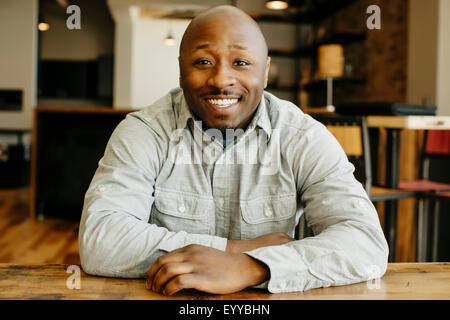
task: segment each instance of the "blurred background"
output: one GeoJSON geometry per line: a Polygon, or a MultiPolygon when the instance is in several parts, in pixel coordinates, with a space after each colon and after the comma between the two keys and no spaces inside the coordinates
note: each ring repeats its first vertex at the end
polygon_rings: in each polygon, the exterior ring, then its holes
{"type": "MultiPolygon", "coordinates": [[[[445,148],[424,165],[429,128],[404,126],[398,130],[398,156],[387,152],[392,136],[388,128],[378,125],[370,125],[372,181],[374,185],[400,187],[389,183],[389,160],[394,156],[398,163],[397,181],[421,179],[426,168],[426,178],[443,184],[450,183],[448,119],[450,113],[450,0],[305,0],[285,1],[245,0],[0,0],[0,175],[0,262],[35,263],[78,263],[77,230],[84,195],[112,131],[128,112],[148,106],[177,86],[179,81],[178,50],[183,33],[192,18],[199,12],[216,5],[229,4],[244,10],[257,21],[266,39],[272,60],[267,91],[296,104],[306,113],[327,115],[352,110],[352,115],[432,116],[435,123],[445,126],[434,144],[445,148]],[[399,105],[409,111],[397,112],[399,105]]],[[[438,201],[423,192],[374,201],[386,234],[385,200],[395,200],[394,226],[396,233],[392,261],[450,261],[449,200],[442,192],[438,201]],[[418,242],[423,236],[419,228],[428,230],[429,243],[418,257],[418,242]],[[422,217],[425,206],[432,220],[422,217]]],[[[434,123],[429,129],[440,129],[434,123]]]]}

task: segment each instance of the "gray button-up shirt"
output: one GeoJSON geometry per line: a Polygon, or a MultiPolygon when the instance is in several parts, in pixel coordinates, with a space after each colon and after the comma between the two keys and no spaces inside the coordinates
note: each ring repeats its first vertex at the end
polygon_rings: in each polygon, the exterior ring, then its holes
{"type": "Polygon", "coordinates": [[[244,132],[235,132],[235,137],[222,137],[219,131],[211,129],[205,132],[190,111],[181,89],[175,89],[151,106],[127,115],[112,134],[86,195],[80,224],[79,247],[82,267],[89,274],[118,277],[145,277],[150,266],[160,255],[190,244],[199,244],[225,250],[228,239],[249,239],[272,232],[284,232],[292,236],[300,216],[304,214],[309,227],[313,230],[314,236],[291,242],[284,245],[264,247],[245,253],[267,264],[270,270],[270,280],[262,284],[271,292],[299,291],[319,287],[355,283],[382,276],[387,268],[388,248],[375,209],[362,186],[353,176],[354,168],[333,135],[321,124],[302,112],[298,107],[267,92],[263,96],[254,117],[244,132]],[[222,141],[233,141],[224,147],[222,141]]]}

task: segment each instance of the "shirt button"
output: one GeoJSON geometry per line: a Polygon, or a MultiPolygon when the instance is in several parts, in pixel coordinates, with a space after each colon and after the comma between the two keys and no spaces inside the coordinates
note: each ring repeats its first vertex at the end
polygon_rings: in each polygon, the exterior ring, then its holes
{"type": "Polygon", "coordinates": [[[270,209],[266,209],[264,214],[265,214],[266,217],[270,217],[273,216],[273,211],[270,209]]]}
{"type": "Polygon", "coordinates": [[[106,187],[102,185],[98,187],[98,191],[101,192],[105,192],[106,191],[106,187]]]}
{"type": "Polygon", "coordinates": [[[184,213],[185,212],[185,208],[183,205],[179,207],[178,210],[180,213],[184,213]]]}
{"type": "Polygon", "coordinates": [[[224,202],[224,198],[218,198],[217,200],[219,205],[222,206],[223,206],[225,201],[224,202]]]}

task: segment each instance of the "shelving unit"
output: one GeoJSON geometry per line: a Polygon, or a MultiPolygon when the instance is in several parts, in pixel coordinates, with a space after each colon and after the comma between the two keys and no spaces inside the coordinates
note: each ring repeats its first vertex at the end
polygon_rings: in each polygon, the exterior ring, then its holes
{"type": "MultiPolygon", "coordinates": [[[[341,87],[339,86],[356,85],[360,85],[365,83],[365,79],[361,78],[342,77],[344,78],[338,78],[333,80],[335,89],[341,87]]],[[[326,88],[326,80],[316,80],[303,84],[303,89],[308,91],[321,90],[325,90],[326,88]]]]}
{"type": "MultiPolygon", "coordinates": [[[[264,15],[252,17],[258,22],[271,22],[295,24],[296,28],[296,49],[290,50],[275,48],[269,48],[269,55],[273,58],[287,58],[295,60],[295,82],[289,85],[285,84],[269,83],[267,90],[274,90],[295,93],[296,98],[294,102],[301,107],[318,107],[321,103],[321,96],[325,97],[326,93],[326,81],[319,79],[315,76],[317,67],[317,53],[319,46],[325,44],[336,43],[345,46],[356,43],[363,43],[366,38],[366,34],[362,32],[331,30],[323,30],[322,24],[324,20],[335,15],[340,10],[354,2],[356,0],[344,0],[338,1],[318,0],[311,3],[314,5],[295,16],[271,16],[264,15]],[[303,32],[302,28],[309,28],[310,32],[309,39],[302,39],[303,32]],[[305,77],[303,73],[308,67],[309,77],[305,77]]],[[[342,79],[334,79],[334,88],[337,90],[345,90],[358,85],[362,85],[366,82],[363,77],[346,74],[342,79]]],[[[293,1],[291,5],[301,4],[301,1],[293,1]]]]}
{"type": "Polygon", "coordinates": [[[309,58],[313,57],[317,54],[317,50],[320,45],[332,43],[338,43],[344,45],[356,42],[364,41],[367,35],[363,33],[339,32],[333,35],[326,38],[316,43],[294,50],[269,49],[269,56],[289,57],[296,58],[309,58]]]}

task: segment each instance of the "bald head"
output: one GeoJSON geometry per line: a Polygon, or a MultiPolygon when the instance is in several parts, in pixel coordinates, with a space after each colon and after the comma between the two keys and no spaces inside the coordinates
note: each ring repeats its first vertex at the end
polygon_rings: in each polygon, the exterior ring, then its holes
{"type": "Polygon", "coordinates": [[[264,37],[257,23],[248,15],[243,11],[233,6],[223,5],[204,11],[194,18],[188,26],[183,36],[180,46],[180,58],[185,51],[192,50],[190,46],[193,40],[195,40],[202,31],[210,25],[215,25],[219,24],[224,28],[223,31],[230,29],[234,30],[238,33],[240,32],[246,35],[252,42],[258,46],[266,59],[268,51],[267,45],[264,37]]]}

